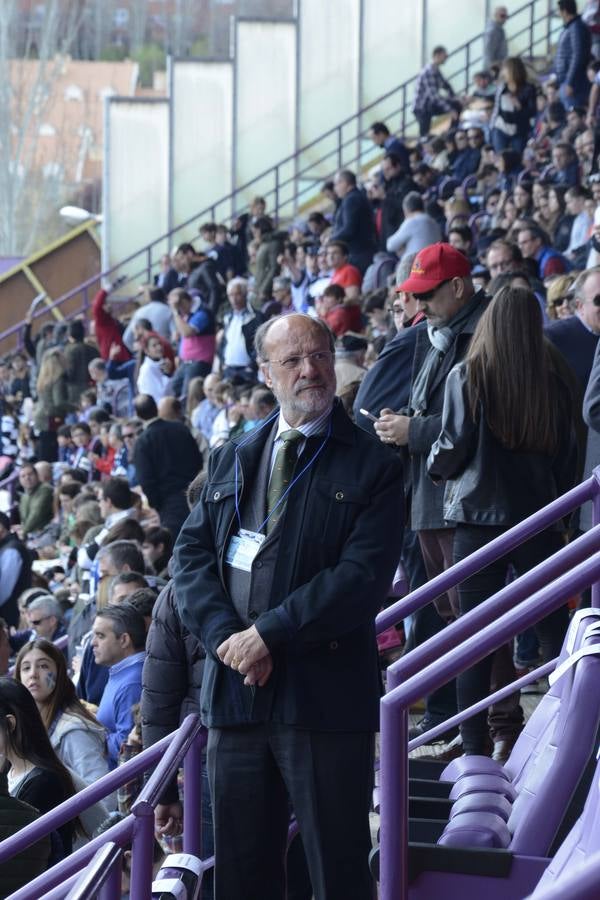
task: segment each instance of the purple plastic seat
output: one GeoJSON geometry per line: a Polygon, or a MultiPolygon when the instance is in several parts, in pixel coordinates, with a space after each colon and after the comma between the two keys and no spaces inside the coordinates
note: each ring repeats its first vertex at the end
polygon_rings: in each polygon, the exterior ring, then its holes
{"type": "MultiPolygon", "coordinates": [[[[579,616],[565,642],[562,660],[551,679],[555,699],[559,693],[557,709],[555,701],[548,706],[550,718],[542,723],[537,722],[538,742],[531,750],[526,760],[519,759],[513,770],[518,777],[506,781],[503,775],[510,774],[510,760],[504,771],[476,774],[459,774],[465,767],[456,766],[459,776],[453,786],[450,798],[461,800],[461,813],[451,817],[440,840],[446,846],[478,846],[499,847],[498,840],[509,838],[503,846],[515,852],[539,856],[546,856],[595,747],[600,718],[600,625],[597,616],[579,616]],[[504,799],[512,802],[506,830],[491,827],[489,816],[505,822],[506,805],[504,799]],[[489,811],[493,806],[489,797],[480,802],[479,794],[499,793],[498,808],[494,813],[489,811]],[[477,815],[485,819],[485,828],[480,832],[473,831],[477,815]],[[477,844],[468,843],[476,838],[477,844]]],[[[475,768],[486,768],[476,757],[475,768]]]]}
{"type": "Polygon", "coordinates": [[[510,843],[511,836],[505,821],[498,814],[483,812],[464,812],[451,821],[437,843],[443,846],[455,846],[477,848],[477,847],[503,849],[510,843]]]}
{"type": "MultiPolygon", "coordinates": [[[[530,896],[531,900],[543,900],[551,887],[560,888],[561,881],[571,876],[579,870],[583,870],[587,863],[596,860],[600,850],[600,762],[598,762],[582,815],[575,824],[549,864],[535,890],[530,896]]],[[[597,895],[600,896],[600,882],[597,895]]],[[[555,894],[560,897],[560,890],[555,894]]]]}
{"type": "Polygon", "coordinates": [[[503,795],[495,792],[486,792],[482,791],[472,795],[467,795],[458,799],[453,803],[450,818],[454,818],[459,815],[465,812],[484,812],[497,814],[507,823],[512,810],[511,801],[503,795]]]}

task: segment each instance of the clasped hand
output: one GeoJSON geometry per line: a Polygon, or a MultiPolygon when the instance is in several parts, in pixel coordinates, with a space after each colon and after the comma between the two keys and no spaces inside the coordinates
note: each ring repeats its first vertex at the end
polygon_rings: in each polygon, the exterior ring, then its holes
{"type": "Polygon", "coordinates": [[[241,674],[245,675],[244,684],[248,686],[257,685],[261,687],[265,685],[269,678],[273,669],[272,658],[266,645],[262,639],[255,626],[251,627],[241,632],[235,633],[217,647],[217,654],[222,663],[230,667],[241,674]]]}

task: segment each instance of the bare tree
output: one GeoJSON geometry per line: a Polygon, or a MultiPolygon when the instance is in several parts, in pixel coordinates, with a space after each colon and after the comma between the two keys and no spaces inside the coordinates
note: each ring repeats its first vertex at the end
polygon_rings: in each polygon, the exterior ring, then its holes
{"type": "Polygon", "coordinates": [[[0,253],[7,255],[26,254],[36,245],[37,234],[49,208],[55,210],[62,183],[61,161],[57,159],[40,170],[39,164],[40,133],[52,94],[52,87],[61,65],[61,54],[68,52],[78,29],[82,8],[80,4],[49,0],[36,10],[37,20],[23,20],[17,0],[4,0],[0,5],[0,202],[3,214],[0,218],[0,253]],[[14,49],[20,43],[23,52],[21,58],[14,58],[14,49]]]}

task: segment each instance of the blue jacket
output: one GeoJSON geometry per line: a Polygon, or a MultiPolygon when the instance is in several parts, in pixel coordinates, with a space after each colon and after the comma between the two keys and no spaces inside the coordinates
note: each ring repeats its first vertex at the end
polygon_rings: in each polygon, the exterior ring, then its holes
{"type": "Polygon", "coordinates": [[[594,356],[599,339],[598,335],[591,332],[582,322],[579,316],[575,315],[565,319],[557,320],[550,323],[545,329],[545,335],[562,354],[577,377],[583,394],[586,389],[592,368],[594,356]]]}
{"type": "MultiPolygon", "coordinates": [[[[403,500],[402,465],[396,454],[352,424],[337,400],[331,418],[331,435],[311,466],[290,492],[280,526],[282,530],[271,590],[254,622],[272,657],[274,669],[265,687],[244,688],[242,676],[219,661],[215,651],[226,638],[246,627],[225,588],[224,553],[236,523],[235,500],[236,489],[235,466],[236,449],[239,462],[237,485],[240,496],[252,485],[271,428],[263,428],[238,448],[233,440],[212,453],[203,496],[184,524],[174,550],[175,595],[182,623],[202,641],[206,654],[201,694],[201,713],[205,726],[222,727],[269,721],[322,731],[374,731],[378,728],[380,690],[374,620],[385,599],[400,554],[403,526],[403,500]]],[[[309,438],[297,465],[300,472],[322,443],[322,436],[309,438]]]]}
{"type": "Polygon", "coordinates": [[[560,85],[567,84],[577,93],[588,93],[590,87],[586,73],[587,64],[590,58],[591,44],[590,31],[579,15],[565,25],[561,33],[554,62],[554,68],[560,85]]]}
{"type": "Polygon", "coordinates": [[[377,246],[374,218],[372,209],[366,195],[356,187],[343,198],[336,212],[331,239],[346,242],[349,253],[349,262],[358,268],[364,273],[371,262],[377,246]]]}
{"type": "Polygon", "coordinates": [[[98,720],[107,730],[107,747],[110,769],[116,768],[120,746],[126,739],[134,725],[132,706],[140,701],[141,693],[144,652],[137,652],[109,668],[109,677],[96,716],[98,720]]]}

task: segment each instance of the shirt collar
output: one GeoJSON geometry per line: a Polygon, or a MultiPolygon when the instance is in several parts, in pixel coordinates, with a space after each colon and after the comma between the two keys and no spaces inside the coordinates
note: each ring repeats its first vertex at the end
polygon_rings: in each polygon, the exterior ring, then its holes
{"type": "MultiPolygon", "coordinates": [[[[300,431],[306,438],[310,437],[316,434],[322,433],[326,430],[325,427],[331,415],[331,407],[316,419],[310,421],[297,426],[296,430],[300,431]]],[[[280,412],[275,440],[279,439],[282,432],[292,429],[293,426],[286,422],[282,412],[280,412]]]]}
{"type": "Polygon", "coordinates": [[[110,667],[109,671],[110,675],[118,674],[120,672],[144,659],[145,651],[140,651],[124,658],[124,659],[110,667]]]}

